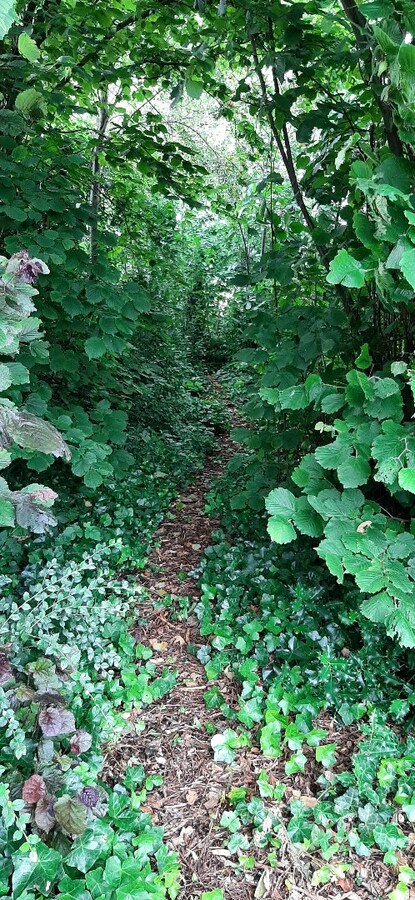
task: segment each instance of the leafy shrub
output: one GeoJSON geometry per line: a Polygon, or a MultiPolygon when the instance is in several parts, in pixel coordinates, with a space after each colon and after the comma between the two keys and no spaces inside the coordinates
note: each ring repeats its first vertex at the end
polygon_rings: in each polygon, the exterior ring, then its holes
{"type": "MultiPolygon", "coordinates": [[[[39,259],[30,257],[27,251],[16,252],[8,261],[5,257],[0,257],[0,310],[2,330],[1,349],[3,355],[16,357],[22,345],[29,348],[33,357],[47,355],[46,347],[39,330],[40,320],[31,314],[36,310],[32,299],[38,292],[34,286],[40,274],[49,272],[47,266],[39,259]]],[[[34,450],[40,450],[55,457],[62,457],[68,461],[70,457],[69,449],[58,430],[27,410],[20,410],[8,399],[3,396],[0,406],[0,423],[1,437],[0,466],[3,470],[12,463],[14,446],[34,450]]],[[[9,489],[4,477],[0,481],[0,527],[12,527],[16,524],[40,534],[56,522],[50,510],[56,495],[54,491],[39,484],[31,484],[15,492],[9,489]]],[[[12,387],[30,381],[29,369],[20,362],[0,363],[0,390],[4,392],[12,387]]]]}

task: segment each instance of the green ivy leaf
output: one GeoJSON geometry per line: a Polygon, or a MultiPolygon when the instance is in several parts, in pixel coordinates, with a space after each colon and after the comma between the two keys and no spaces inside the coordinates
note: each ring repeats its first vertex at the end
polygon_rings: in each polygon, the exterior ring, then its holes
{"type": "Polygon", "coordinates": [[[263,755],[269,758],[277,758],[281,756],[281,728],[278,721],[272,721],[261,729],[260,736],[260,745],[263,755]]]}
{"type": "Polygon", "coordinates": [[[109,826],[95,820],[92,826],[85,830],[84,833],[75,840],[69,853],[65,860],[68,865],[78,869],[81,873],[86,873],[98,860],[106,857],[110,854],[113,840],[113,833],[109,826]]]}
{"type": "Polygon", "coordinates": [[[373,836],[376,843],[383,852],[405,847],[407,843],[407,838],[396,825],[390,823],[377,826],[373,829],[373,836]]]}
{"type": "Polygon", "coordinates": [[[333,743],[328,745],[322,745],[316,748],[315,754],[316,756],[316,761],[322,763],[323,767],[327,768],[331,768],[335,765],[336,758],[335,754],[336,744],[333,743]]]}
{"type": "Polygon", "coordinates": [[[26,889],[35,886],[43,894],[47,894],[56,881],[62,862],[62,857],[60,853],[47,846],[40,840],[33,849],[29,848],[25,853],[19,851],[13,855],[14,870],[12,880],[13,900],[17,900],[26,889]]]}

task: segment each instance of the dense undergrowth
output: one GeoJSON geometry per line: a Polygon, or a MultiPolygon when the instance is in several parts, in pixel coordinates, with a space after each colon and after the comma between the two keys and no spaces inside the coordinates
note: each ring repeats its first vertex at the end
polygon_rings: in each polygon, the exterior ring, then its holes
{"type": "MultiPolygon", "coordinates": [[[[114,481],[94,493],[73,480],[60,485],[59,523],[52,535],[42,535],[32,542],[4,540],[3,549],[0,612],[1,670],[1,808],[2,812],[0,896],[33,900],[35,896],[52,894],[63,900],[87,900],[101,898],[176,897],[178,890],[178,865],[175,855],[165,847],[161,829],[153,825],[149,815],[139,811],[148,791],[157,783],[140,768],[128,769],[124,783],[111,788],[98,780],[103,762],[102,747],[130,728],[140,734],[140,719],[129,725],[130,714],[161,698],[175,683],[175,672],[168,666],[157,676],[150,647],[137,643],[131,632],[144,591],[137,584],[137,574],[145,565],[151,536],[177,488],[202,464],[204,453],[213,441],[212,427],[197,425],[197,413],[182,442],[153,434],[151,451],[141,452],[138,466],[131,471],[128,483],[114,481]]],[[[201,397],[198,404],[210,426],[218,413],[217,405],[201,397]]]]}
{"type": "MultiPolygon", "coordinates": [[[[255,793],[242,786],[231,791],[221,825],[229,830],[228,848],[239,860],[241,868],[254,868],[258,849],[266,849],[269,866],[278,865],[278,848],[288,841],[312,856],[311,884],[338,883],[351,871],[357,888],[362,882],[353,860],[381,853],[395,874],[397,886],[390,896],[394,899],[408,896],[408,886],[415,877],[408,843],[415,817],[415,743],[412,735],[415,709],[414,661],[411,655],[359,616],[360,594],[351,582],[341,588],[316,558],[313,542],[304,537],[295,550],[266,545],[266,519],[264,510],[241,517],[237,503],[239,475],[234,456],[207,496],[207,511],[220,516],[223,530],[217,531],[198,571],[202,597],[195,610],[206,642],[197,652],[211,685],[204,694],[207,709],[219,709],[229,720],[229,728],[211,738],[216,760],[231,765],[239,749],[258,744],[264,756],[277,761],[277,782],[262,772],[255,793]],[[234,682],[238,700],[229,702],[214,681],[224,677],[234,682]],[[292,791],[297,773],[303,776],[303,790],[292,791]]],[[[249,383],[227,370],[223,378],[234,399],[240,402],[249,396],[249,383]]],[[[239,458],[249,466],[249,454],[239,458]]],[[[231,433],[238,439],[239,428],[231,433]]]]}

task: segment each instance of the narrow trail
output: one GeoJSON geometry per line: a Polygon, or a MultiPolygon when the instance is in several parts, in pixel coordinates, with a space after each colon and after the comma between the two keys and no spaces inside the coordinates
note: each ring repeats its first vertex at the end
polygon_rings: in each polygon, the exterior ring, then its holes
{"type": "MultiPolygon", "coordinates": [[[[237,708],[239,690],[230,673],[210,682],[194,652],[204,643],[194,609],[201,596],[196,581],[190,573],[197,568],[204,550],[212,543],[212,534],[220,522],[204,513],[206,494],[213,480],[221,474],[235,447],[228,435],[220,438],[191,486],[174,500],[155,534],[147,567],[139,576],[148,598],[141,604],[135,633],[137,641],[151,647],[153,654],[151,661],[158,667],[176,672],[177,680],[171,692],[135,715],[144,725],[143,732],[126,734],[117,744],[109,748],[105,766],[112,779],[122,781],[127,766],[143,765],[147,775],[161,775],[164,783],[150,792],[141,810],[150,814],[154,823],[163,827],[165,838],[178,855],[181,868],[180,900],[195,900],[205,891],[221,888],[228,900],[249,900],[266,897],[270,900],[346,900],[360,900],[387,896],[384,867],[373,862],[367,887],[356,895],[346,878],[341,891],[333,885],[323,885],[315,889],[309,887],[313,870],[312,857],[292,845],[281,825],[282,846],[278,849],[278,863],[269,868],[266,850],[254,846],[255,870],[243,869],[225,844],[229,834],[219,825],[222,814],[229,806],[227,796],[231,788],[244,786],[254,795],[259,771],[265,771],[272,785],[281,780],[286,784],[285,802],[299,797],[315,802],[311,755],[309,761],[311,771],[287,777],[284,771],[284,759],[268,759],[254,746],[238,750],[233,764],[216,764],[211,744],[212,732],[222,732],[233,725],[220,711],[205,708],[204,692],[215,683],[228,704],[237,708]],[[178,598],[188,598],[189,611],[182,619],[174,615],[178,598]],[[174,599],[172,607],[161,602],[169,596],[174,599]]],[[[323,725],[330,733],[329,739],[337,741],[340,735],[332,717],[328,715],[323,725]]],[[[344,748],[348,762],[352,750],[344,748]]]]}
{"type": "Polygon", "coordinates": [[[145,723],[144,733],[127,735],[111,750],[110,769],[120,778],[128,765],[144,765],[147,775],[162,774],[163,785],[150,793],[142,810],[151,813],[154,823],[163,826],[165,837],[178,854],[182,872],[181,900],[199,897],[203,891],[221,887],[226,896],[241,900],[250,900],[254,895],[258,874],[236,871],[235,857],[224,847],[225,831],[217,828],[226,804],[226,795],[233,786],[254,786],[261,767],[271,771],[275,764],[272,760],[264,760],[255,747],[240,751],[233,766],[215,763],[211,746],[212,726],[217,733],[231,726],[219,711],[206,709],[203,694],[215,682],[230,704],[236,702],[237,692],[231,678],[225,677],[213,682],[207,680],[203,666],[189,649],[202,645],[197,618],[192,611],[200,596],[195,579],[189,575],[198,565],[203,552],[212,541],[211,535],[220,522],[204,513],[205,495],[213,480],[221,474],[235,447],[227,435],[221,437],[189,489],[182,492],[168,509],[175,519],[166,517],[154,535],[154,545],[146,568],[139,578],[149,594],[146,603],[140,606],[140,617],[137,628],[137,639],[153,648],[152,662],[164,669],[167,665],[177,672],[177,684],[163,700],[146,708],[138,717],[145,723]],[[190,612],[186,619],[173,621],[170,610],[160,606],[160,600],[167,595],[190,598],[190,612]]]}

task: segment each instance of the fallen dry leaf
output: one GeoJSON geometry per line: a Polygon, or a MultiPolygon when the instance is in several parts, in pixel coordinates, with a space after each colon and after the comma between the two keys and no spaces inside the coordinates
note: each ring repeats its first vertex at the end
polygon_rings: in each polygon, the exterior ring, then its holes
{"type": "Polygon", "coordinates": [[[186,799],[189,805],[194,805],[198,799],[198,794],[197,792],[193,790],[189,790],[186,794],[186,799]]]}
{"type": "Polygon", "coordinates": [[[300,799],[305,807],[311,809],[315,807],[319,801],[314,797],[310,795],[301,795],[300,799]]]}
{"type": "Polygon", "coordinates": [[[214,809],[220,804],[221,800],[221,794],[212,790],[208,794],[208,800],[204,803],[204,807],[209,810],[210,809],[214,809]]]}
{"type": "Polygon", "coordinates": [[[159,652],[165,651],[167,648],[167,643],[163,641],[161,642],[156,639],[150,639],[149,642],[152,648],[159,652]]]}

